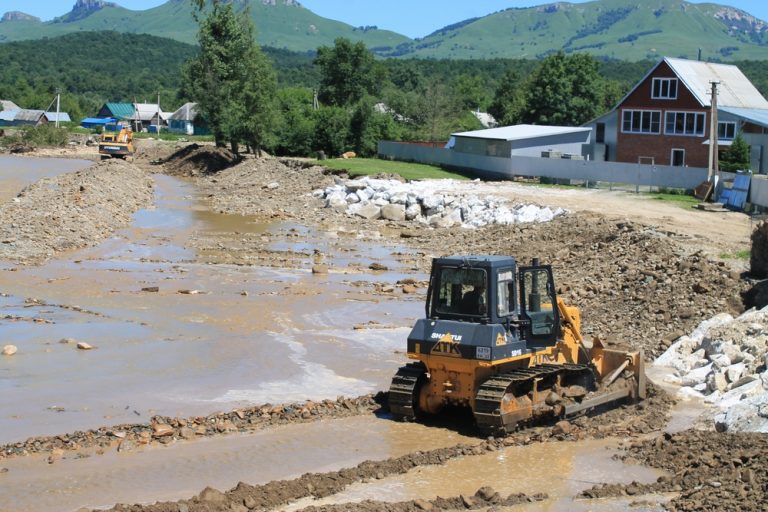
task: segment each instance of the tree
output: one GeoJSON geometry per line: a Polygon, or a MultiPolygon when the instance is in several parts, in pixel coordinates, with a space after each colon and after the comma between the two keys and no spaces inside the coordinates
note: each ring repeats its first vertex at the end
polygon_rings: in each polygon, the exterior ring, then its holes
{"type": "Polygon", "coordinates": [[[359,102],[352,114],[350,121],[350,143],[356,153],[362,156],[376,156],[379,140],[396,140],[399,136],[399,130],[391,114],[375,111],[372,98],[366,98],[359,102]]]}
{"type": "Polygon", "coordinates": [[[734,138],[730,147],[722,155],[719,161],[719,168],[724,171],[731,172],[742,170],[747,170],[751,168],[751,149],[742,136],[740,131],[734,138]]]}
{"type": "Polygon", "coordinates": [[[499,125],[503,126],[514,125],[520,122],[525,105],[525,95],[524,86],[519,74],[516,69],[509,69],[505,74],[500,83],[494,98],[489,107],[489,112],[496,120],[499,125]]]}
{"type": "Polygon", "coordinates": [[[526,93],[526,107],[522,115],[522,122],[536,124],[578,126],[594,118],[602,111],[604,88],[598,71],[599,67],[597,61],[587,54],[576,54],[568,56],[559,51],[543,60],[529,81],[526,93]]]}
{"type": "Polygon", "coordinates": [[[330,156],[339,156],[347,150],[347,145],[349,137],[350,121],[350,115],[346,108],[331,106],[321,106],[318,110],[314,111],[315,127],[313,146],[316,150],[323,151],[330,156]]]}
{"type": "MultiPolygon", "coordinates": [[[[200,112],[206,119],[218,145],[230,144],[234,153],[239,153],[239,143],[244,143],[259,154],[268,137],[274,114],[273,106],[276,83],[275,75],[271,65],[255,42],[253,23],[246,9],[238,14],[234,12],[233,5],[222,0],[214,0],[205,18],[199,19],[198,41],[200,46],[200,53],[186,64],[183,72],[186,90],[190,96],[198,102],[200,112]]],[[[193,0],[194,7],[201,7],[203,3],[193,0]]]]}
{"type": "Polygon", "coordinates": [[[281,155],[302,156],[307,156],[311,154],[315,128],[315,120],[313,114],[313,94],[311,90],[302,88],[286,88],[278,91],[277,99],[278,105],[277,142],[275,148],[276,153],[281,155]]]}
{"type": "Polygon", "coordinates": [[[462,109],[469,110],[485,110],[490,102],[485,86],[483,78],[477,75],[461,74],[453,81],[453,90],[462,109]]]}
{"type": "Polygon", "coordinates": [[[319,98],[324,104],[338,106],[346,106],[355,104],[367,95],[376,95],[379,91],[379,85],[383,80],[384,69],[377,66],[373,55],[362,42],[354,43],[345,38],[337,38],[333,47],[318,47],[317,55],[313,63],[320,68],[321,77],[319,91],[319,98]]]}

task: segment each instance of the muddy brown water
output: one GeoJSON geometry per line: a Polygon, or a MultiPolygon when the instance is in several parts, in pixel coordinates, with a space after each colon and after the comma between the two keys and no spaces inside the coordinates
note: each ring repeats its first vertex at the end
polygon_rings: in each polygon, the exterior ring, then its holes
{"type": "MultiPolygon", "coordinates": [[[[240,233],[270,233],[274,250],[318,248],[343,269],[349,262],[365,265],[406,249],[360,243],[341,249],[310,229],[287,225],[262,225],[249,217],[211,213],[189,183],[158,174],[154,209],[137,212],[133,225],[91,249],[74,252],[36,268],[0,264],[0,315],[17,318],[0,322],[3,343],[12,343],[20,349],[14,357],[0,359],[0,393],[5,397],[0,419],[0,443],[119,423],[148,421],[152,415],[191,416],[256,404],[355,396],[386,388],[395,369],[403,362],[402,350],[410,326],[421,313],[421,299],[397,300],[372,296],[350,282],[373,277],[339,272],[313,276],[309,251],[305,268],[287,269],[197,263],[195,253],[185,245],[194,231],[210,231],[234,238],[240,233]],[[59,343],[65,337],[95,345],[96,350],[78,351],[73,344],[59,343]],[[354,330],[354,325],[374,320],[385,328],[354,330]],[[181,290],[196,290],[199,294],[181,294],[181,290]],[[140,290],[158,286],[157,293],[140,290]]],[[[403,274],[390,262],[393,271],[375,276],[375,281],[396,281],[403,274]]]]}
{"type": "Polygon", "coordinates": [[[0,203],[15,197],[22,188],[43,178],[51,177],[85,168],[93,164],[91,161],[74,159],[34,158],[4,155],[0,155],[0,203]]]}

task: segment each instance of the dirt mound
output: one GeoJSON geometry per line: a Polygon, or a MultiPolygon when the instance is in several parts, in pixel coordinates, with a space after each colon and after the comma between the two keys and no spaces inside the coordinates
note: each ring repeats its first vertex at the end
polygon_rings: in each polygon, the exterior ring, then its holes
{"type": "Polygon", "coordinates": [[[226,148],[206,145],[191,144],[183,147],[159,162],[164,165],[166,172],[171,175],[188,176],[194,176],[215,174],[240,162],[240,158],[226,148]]]}
{"type": "Polygon", "coordinates": [[[669,511],[678,511],[764,510],[768,492],[768,464],[765,458],[768,448],[768,438],[764,434],[746,433],[723,434],[690,430],[677,434],[666,433],[650,440],[633,443],[622,458],[626,462],[640,463],[665,470],[672,475],[660,477],[655,484],[605,485],[597,486],[583,493],[584,497],[597,498],[658,493],[676,492],[681,494],[664,507],[669,511]]]}
{"type": "Polygon", "coordinates": [[[768,277],[768,222],[762,221],[753,232],[751,236],[752,245],[750,259],[750,269],[753,276],[757,278],[764,278],[768,277]]]}

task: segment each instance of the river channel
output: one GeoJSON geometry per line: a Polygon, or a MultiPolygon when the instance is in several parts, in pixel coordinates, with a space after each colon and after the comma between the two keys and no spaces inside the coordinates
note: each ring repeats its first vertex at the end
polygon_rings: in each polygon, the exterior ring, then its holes
{"type": "MultiPolygon", "coordinates": [[[[0,263],[0,340],[18,346],[17,355],[0,359],[0,444],[114,424],[148,422],[153,414],[186,417],[258,404],[354,396],[387,388],[392,374],[402,362],[405,339],[414,320],[423,314],[423,295],[370,294],[370,283],[392,284],[406,276],[423,279],[392,255],[408,254],[409,248],[340,238],[301,225],[259,223],[254,218],[213,213],[188,181],[155,174],[155,207],[137,212],[131,225],[97,246],[63,255],[37,268],[0,263]],[[271,250],[307,261],[291,267],[230,265],[217,262],[213,253],[201,258],[190,241],[200,233],[227,242],[243,236],[263,235],[271,250]],[[317,251],[332,268],[326,275],[310,272],[317,251]],[[376,261],[389,269],[379,273],[366,270],[376,261]],[[78,350],[72,340],[93,345],[94,350],[78,350]]],[[[117,502],[148,502],[189,498],[208,485],[225,490],[242,481],[252,484],[349,467],[365,460],[375,460],[477,440],[437,427],[392,422],[386,417],[367,416],[282,427],[245,435],[233,435],[118,452],[68,454],[51,465],[43,454],[2,460],[0,507],[1,512],[76,510],[81,507],[108,507],[117,502]]],[[[623,510],[627,502],[577,504],[571,496],[597,482],[653,481],[659,474],[646,468],[626,466],[612,459],[618,440],[581,443],[545,443],[540,446],[516,447],[355,486],[321,503],[380,499],[392,501],[472,492],[489,483],[502,492],[549,492],[553,499],[524,510],[623,510]],[[532,467],[549,469],[540,474],[532,467]]],[[[85,162],[41,160],[32,178],[13,177],[0,159],[0,187],[5,201],[28,181],[86,166],[85,162]]],[[[309,501],[292,504],[287,510],[298,509],[309,501]]]]}

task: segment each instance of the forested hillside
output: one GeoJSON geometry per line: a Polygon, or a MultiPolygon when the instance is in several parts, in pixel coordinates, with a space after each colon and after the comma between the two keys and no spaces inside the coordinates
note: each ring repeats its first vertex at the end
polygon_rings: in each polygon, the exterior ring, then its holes
{"type": "MultiPolygon", "coordinates": [[[[99,32],[70,34],[56,38],[0,44],[0,99],[12,100],[24,108],[47,109],[58,90],[62,93],[62,110],[69,112],[75,121],[94,114],[106,101],[155,102],[159,91],[163,110],[170,111],[195,98],[185,93],[182,78],[183,64],[198,53],[198,47],[167,39],[144,35],[99,32]]],[[[403,137],[442,137],[451,130],[478,128],[477,122],[468,112],[473,110],[504,112],[515,102],[514,95],[525,88],[526,84],[542,65],[542,61],[505,59],[463,60],[378,59],[371,62],[375,85],[367,92],[366,103],[383,102],[400,115],[415,121],[404,127],[403,137]],[[427,131],[424,120],[426,99],[433,100],[432,127],[427,131]],[[500,109],[500,95],[506,95],[506,107],[500,109]],[[439,124],[434,120],[442,116],[439,124]]],[[[278,78],[278,100],[287,116],[295,116],[293,124],[298,127],[308,115],[304,108],[311,108],[313,91],[322,91],[322,67],[315,62],[316,54],[264,48],[264,52],[272,62],[278,78]]],[[[609,61],[594,61],[600,79],[600,101],[595,107],[599,113],[608,110],[654,65],[654,61],[627,62],[609,61]]],[[[735,62],[764,94],[768,97],[768,68],[763,61],[735,62]]],[[[332,115],[350,115],[335,110],[332,115]]]]}

